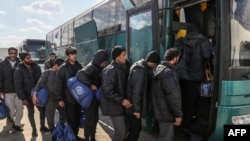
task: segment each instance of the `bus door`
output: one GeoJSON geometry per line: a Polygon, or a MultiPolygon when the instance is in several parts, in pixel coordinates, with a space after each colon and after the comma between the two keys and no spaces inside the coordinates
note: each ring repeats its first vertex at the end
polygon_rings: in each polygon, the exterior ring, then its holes
{"type": "Polygon", "coordinates": [[[157,12],[158,6],[158,1],[153,0],[148,2],[141,5],[135,7],[127,11],[127,18],[126,23],[127,21],[127,28],[127,53],[129,59],[133,62],[134,62],[141,59],[146,57],[147,53],[153,50],[159,51],[159,37],[157,29],[158,29],[158,10],[157,12]]]}
{"type": "MultiPolygon", "coordinates": [[[[157,11],[158,5],[158,1],[153,0],[148,2],[141,5],[135,7],[127,11],[127,31],[127,55],[129,59],[133,62],[135,62],[143,58],[145,59],[145,58],[148,53],[149,52],[153,50],[159,51],[158,33],[157,28],[158,30],[158,15],[157,11]]],[[[153,129],[154,123],[153,114],[152,111],[147,119],[142,119],[142,125],[143,129],[148,131],[153,129]]]]}
{"type": "Polygon", "coordinates": [[[88,64],[91,60],[95,53],[99,48],[98,39],[97,29],[96,24],[94,20],[92,20],[79,26],[75,28],[74,27],[75,39],[75,47],[77,48],[78,54],[78,61],[84,66],[88,64]]]}

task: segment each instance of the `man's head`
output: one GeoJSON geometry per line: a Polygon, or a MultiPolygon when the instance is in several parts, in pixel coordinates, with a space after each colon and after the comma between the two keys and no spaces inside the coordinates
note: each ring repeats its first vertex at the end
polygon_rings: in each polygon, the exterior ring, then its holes
{"type": "Polygon", "coordinates": [[[77,49],[74,47],[68,46],[70,47],[66,47],[65,50],[65,54],[70,62],[75,62],[77,59],[77,49]]]}
{"type": "Polygon", "coordinates": [[[55,62],[52,68],[53,70],[57,71],[61,65],[65,62],[64,59],[60,58],[57,58],[56,57],[55,62]]]}
{"type": "Polygon", "coordinates": [[[108,61],[108,55],[104,52],[106,51],[100,50],[98,50],[95,54],[92,60],[92,63],[97,65],[102,68],[104,68],[106,65],[107,59],[108,61]]]}
{"type": "Polygon", "coordinates": [[[177,48],[170,48],[166,50],[164,56],[165,61],[169,62],[171,64],[177,64],[179,60],[179,52],[177,48]]]}
{"type": "Polygon", "coordinates": [[[146,59],[145,60],[150,68],[155,68],[160,62],[160,57],[159,53],[155,51],[152,51],[148,53],[146,59]]]}
{"type": "Polygon", "coordinates": [[[50,52],[50,60],[53,61],[56,59],[56,54],[52,52],[51,54],[50,52]]]}
{"type": "Polygon", "coordinates": [[[21,52],[23,53],[19,53],[19,56],[22,61],[25,65],[30,65],[32,61],[31,56],[30,54],[26,52],[21,52]]]}
{"type": "Polygon", "coordinates": [[[126,49],[124,47],[117,45],[118,46],[114,46],[111,53],[112,54],[112,58],[116,63],[121,64],[125,64],[126,62],[126,49]]]}
{"type": "Polygon", "coordinates": [[[18,50],[17,49],[13,47],[9,47],[8,50],[8,56],[10,61],[15,61],[17,57],[18,50]]]}

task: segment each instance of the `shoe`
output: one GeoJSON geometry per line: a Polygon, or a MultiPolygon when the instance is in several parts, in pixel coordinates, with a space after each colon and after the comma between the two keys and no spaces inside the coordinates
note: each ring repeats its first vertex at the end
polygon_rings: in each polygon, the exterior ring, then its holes
{"type": "Polygon", "coordinates": [[[38,135],[36,130],[33,130],[32,132],[32,136],[35,137],[39,136],[38,135]]]}
{"type": "Polygon", "coordinates": [[[16,130],[17,131],[22,132],[23,130],[21,127],[14,124],[13,124],[12,128],[16,130]]]}
{"type": "Polygon", "coordinates": [[[84,141],[86,140],[78,136],[76,137],[77,141],[84,141]]]}
{"type": "Polygon", "coordinates": [[[45,127],[41,127],[40,130],[42,132],[49,132],[50,131],[47,127],[43,126],[45,127]]]}

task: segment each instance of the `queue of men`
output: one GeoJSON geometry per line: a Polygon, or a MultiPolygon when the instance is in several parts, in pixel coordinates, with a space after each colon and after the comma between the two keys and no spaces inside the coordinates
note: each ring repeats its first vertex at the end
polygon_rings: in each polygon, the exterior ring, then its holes
{"type": "Polygon", "coordinates": [[[37,137],[37,131],[34,116],[34,107],[39,102],[36,96],[42,85],[46,86],[47,90],[49,94],[49,98],[45,107],[36,106],[40,114],[40,132],[52,132],[55,127],[54,118],[56,108],[60,115],[60,120],[68,123],[72,128],[75,135],[78,140],[83,140],[78,135],[82,107],[75,101],[67,87],[67,80],[73,76],[77,76],[78,80],[90,87],[91,90],[95,91],[100,87],[102,92],[100,102],[95,99],[91,102],[89,107],[84,109],[86,112],[86,124],[84,130],[85,141],[95,141],[96,128],[98,120],[98,106],[99,104],[103,115],[110,116],[114,129],[114,134],[111,141],[138,141],[141,129],[141,118],[147,117],[151,106],[153,109],[155,118],[159,123],[159,134],[156,141],[173,141],[174,135],[174,126],[180,126],[182,122],[182,106],[181,91],[179,83],[176,65],[178,63],[180,54],[177,48],[171,48],[167,50],[164,55],[164,60],[160,62],[161,58],[158,52],[154,51],[149,52],[145,58],[133,63],[129,65],[126,55],[126,49],[119,45],[113,47],[111,54],[112,60],[110,64],[106,66],[108,59],[107,54],[102,50],[98,50],[87,66],[83,67],[77,60],[77,50],[74,46],[65,48],[65,54],[67,58],[65,61],[60,58],[56,58],[54,54],[49,54],[53,56],[46,63],[50,62],[50,68],[42,73],[40,68],[37,64],[33,62],[29,53],[19,53],[19,59],[17,56],[18,52],[16,48],[9,48],[8,55],[5,60],[0,63],[0,95],[5,95],[5,102],[10,110],[10,118],[14,121],[13,128],[18,131],[23,131],[21,124],[21,120],[23,116],[23,106],[26,106],[28,110],[28,116],[32,129],[32,136],[37,137]],[[45,126],[45,118],[46,117],[49,128],[45,126]],[[31,89],[36,89],[31,97],[31,89]]]}

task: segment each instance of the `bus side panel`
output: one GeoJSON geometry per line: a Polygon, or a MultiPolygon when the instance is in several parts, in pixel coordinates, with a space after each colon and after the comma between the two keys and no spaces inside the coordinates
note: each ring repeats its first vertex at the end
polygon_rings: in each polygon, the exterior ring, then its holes
{"type": "Polygon", "coordinates": [[[224,106],[231,105],[240,105],[249,104],[250,98],[249,94],[250,90],[250,80],[243,80],[241,81],[222,81],[222,90],[221,105],[226,105],[224,106]]]}
{"type": "Polygon", "coordinates": [[[232,107],[224,106],[219,106],[218,108],[217,119],[216,123],[217,122],[216,126],[215,131],[211,139],[211,141],[223,141],[224,139],[224,125],[232,125],[232,116],[246,115],[250,114],[250,105],[245,105],[247,106],[236,106],[232,107]]]}

